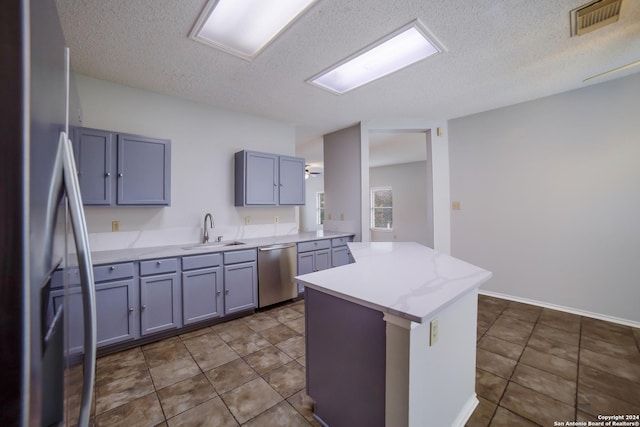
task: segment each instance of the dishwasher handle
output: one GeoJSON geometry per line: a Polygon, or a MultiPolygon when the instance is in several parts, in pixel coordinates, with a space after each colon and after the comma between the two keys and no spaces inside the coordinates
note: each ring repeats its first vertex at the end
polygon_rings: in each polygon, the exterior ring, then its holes
{"type": "Polygon", "coordinates": [[[297,246],[294,244],[284,244],[280,245],[276,245],[261,247],[257,249],[262,252],[283,249],[291,248],[297,246]]]}

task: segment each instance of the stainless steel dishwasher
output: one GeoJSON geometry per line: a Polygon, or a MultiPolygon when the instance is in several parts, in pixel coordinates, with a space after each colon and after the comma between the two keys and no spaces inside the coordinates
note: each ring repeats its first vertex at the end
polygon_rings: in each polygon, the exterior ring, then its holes
{"type": "Polygon", "coordinates": [[[294,277],[297,273],[297,252],[295,244],[276,244],[258,248],[258,281],[259,307],[263,307],[297,297],[297,285],[294,280],[294,277]]]}

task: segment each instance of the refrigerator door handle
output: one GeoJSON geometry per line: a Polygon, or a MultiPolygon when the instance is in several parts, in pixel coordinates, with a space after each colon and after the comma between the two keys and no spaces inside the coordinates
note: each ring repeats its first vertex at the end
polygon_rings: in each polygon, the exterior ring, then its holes
{"type": "Polygon", "coordinates": [[[83,388],[78,422],[78,426],[89,426],[89,420],[93,388],[95,381],[96,348],[97,336],[95,287],[89,241],[79,184],[71,142],[65,133],[61,132],[59,143],[59,148],[62,155],[64,186],[68,199],[70,216],[77,252],[82,291],[84,322],[84,359],[83,388]]]}

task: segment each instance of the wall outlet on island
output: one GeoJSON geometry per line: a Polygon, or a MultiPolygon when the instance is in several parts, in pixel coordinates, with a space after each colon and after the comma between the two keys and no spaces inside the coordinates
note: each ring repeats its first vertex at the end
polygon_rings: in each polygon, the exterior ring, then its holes
{"type": "Polygon", "coordinates": [[[429,345],[432,346],[437,342],[439,333],[438,319],[432,319],[430,323],[430,340],[429,345]]]}

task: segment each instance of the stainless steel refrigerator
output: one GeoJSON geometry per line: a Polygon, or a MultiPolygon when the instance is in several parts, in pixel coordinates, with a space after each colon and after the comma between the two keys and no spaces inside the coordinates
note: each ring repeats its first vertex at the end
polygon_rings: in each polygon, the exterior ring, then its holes
{"type": "Polygon", "coordinates": [[[95,368],[95,298],[89,244],[71,143],[68,138],[70,124],[79,124],[78,105],[74,84],[70,84],[69,57],[54,0],[7,0],[0,7],[0,53],[1,59],[0,102],[2,106],[0,138],[0,366],[4,367],[0,379],[0,426],[87,425],[89,421],[95,368]],[[55,270],[78,266],[82,284],[84,328],[84,358],[79,366],[72,367],[65,348],[69,316],[65,317],[65,303],[54,309],[50,305],[51,278],[55,270]],[[72,383],[71,368],[82,375],[81,388],[72,383]],[[69,400],[69,391],[79,389],[76,401],[69,400]]]}

